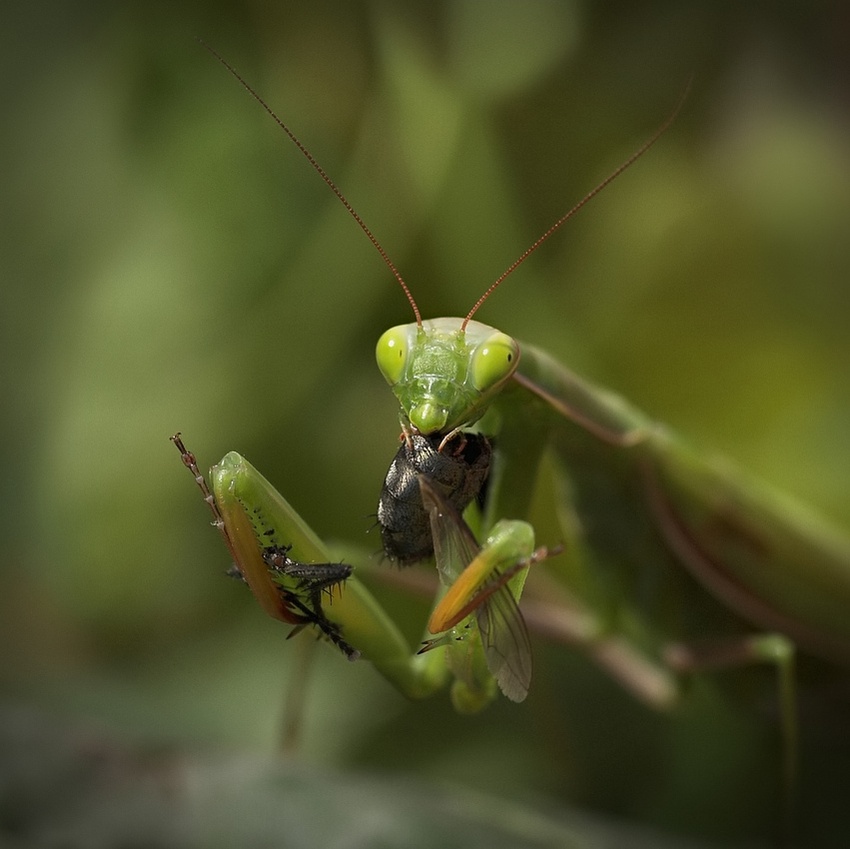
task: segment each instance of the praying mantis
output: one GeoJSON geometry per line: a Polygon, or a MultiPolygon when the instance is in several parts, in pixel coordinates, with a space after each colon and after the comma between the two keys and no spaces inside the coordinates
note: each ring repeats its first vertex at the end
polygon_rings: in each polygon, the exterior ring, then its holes
{"type": "Polygon", "coordinates": [[[721,460],[703,458],[665,428],[621,398],[580,378],[543,352],[472,319],[489,296],[537,248],[663,135],[679,108],[646,143],[539,238],[480,297],[464,318],[422,319],[412,294],[382,246],[313,157],[256,93],[223,59],[214,54],[278,123],[331,188],[379,252],[411,303],[416,322],[387,330],[378,343],[378,365],[400,402],[402,441],[396,461],[407,465],[428,557],[432,549],[447,591],[433,611],[422,651],[416,652],[347,564],[334,563],[326,547],[276,489],[245,459],[233,451],[211,470],[209,486],[179,435],[171,437],[197,480],[238,571],[266,613],[299,630],[314,630],[353,660],[367,661],[407,697],[425,698],[452,682],[452,702],[462,713],[479,711],[501,691],[514,702],[524,699],[532,683],[530,643],[519,605],[527,572],[561,546],[564,556],[552,559],[564,638],[579,646],[640,699],[661,708],[673,705],[679,697],[677,671],[761,661],[777,665],[784,731],[791,752],[795,725],[792,684],[795,648],[845,666],[850,660],[850,540],[799,506],[767,490],[721,460]],[[693,633],[664,617],[681,582],[668,589],[667,579],[682,568],[691,575],[685,593],[707,593],[751,633],[693,633]],[[426,454],[458,459],[482,438],[492,438],[492,462],[467,503],[455,503],[421,466],[426,454]],[[541,547],[527,518],[541,480],[547,482],[561,533],[541,547]]]}

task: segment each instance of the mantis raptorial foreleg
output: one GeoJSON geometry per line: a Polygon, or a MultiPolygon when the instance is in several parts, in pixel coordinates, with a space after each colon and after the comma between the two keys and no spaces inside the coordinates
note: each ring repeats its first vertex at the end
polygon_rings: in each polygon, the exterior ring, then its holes
{"type": "MultiPolygon", "coordinates": [[[[172,437],[186,466],[192,471],[233,558],[237,570],[268,614],[300,630],[311,626],[353,660],[363,656],[403,692],[412,697],[425,697],[445,683],[448,671],[441,652],[412,652],[396,628],[345,564],[330,563],[325,547],[286,501],[245,459],[232,452],[211,470],[212,488],[208,485],[178,434],[172,437]],[[345,587],[325,603],[322,597],[344,580],[345,587]]],[[[545,557],[545,550],[534,550],[532,528],[523,522],[501,522],[479,550],[466,523],[448,500],[422,476],[421,482],[438,546],[437,558],[442,574],[453,577],[453,595],[439,604],[430,621],[430,635],[452,632],[431,643],[449,647],[449,666],[466,689],[455,697],[460,710],[479,710],[492,698],[496,681],[513,700],[525,699],[530,681],[530,648],[525,626],[516,604],[528,564],[545,557]]]]}

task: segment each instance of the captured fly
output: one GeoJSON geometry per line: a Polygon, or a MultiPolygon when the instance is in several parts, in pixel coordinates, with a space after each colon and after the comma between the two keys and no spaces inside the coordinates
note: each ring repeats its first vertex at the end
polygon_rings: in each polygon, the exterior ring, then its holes
{"type": "Polygon", "coordinates": [[[411,433],[405,437],[388,470],[378,504],[377,515],[385,554],[401,566],[407,566],[432,555],[434,548],[429,516],[423,505],[419,481],[420,474],[425,476],[459,514],[481,493],[489,471],[492,452],[490,441],[484,435],[473,433],[459,433],[442,450],[438,450],[443,437],[439,434],[426,435],[411,433]]]}

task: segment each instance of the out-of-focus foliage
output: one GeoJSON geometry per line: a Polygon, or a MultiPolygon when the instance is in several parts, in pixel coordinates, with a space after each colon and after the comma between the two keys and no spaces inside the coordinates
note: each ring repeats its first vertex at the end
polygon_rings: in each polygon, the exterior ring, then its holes
{"type": "Polygon", "coordinates": [[[0,758],[4,766],[0,791],[0,813],[3,837],[14,834],[16,848],[61,844],[66,849],[89,849],[93,846],[164,846],[174,849],[284,846],[288,849],[373,849],[386,846],[395,849],[507,849],[521,845],[525,849],[707,849],[707,844],[672,838],[622,822],[606,823],[567,808],[547,813],[508,799],[496,799],[445,780],[438,784],[407,777],[402,780],[350,771],[343,773],[294,760],[284,763],[260,755],[158,752],[144,747],[130,748],[85,725],[69,726],[38,712],[28,714],[7,709],[0,713],[0,758]]]}
{"type": "MultiPolygon", "coordinates": [[[[168,437],[179,428],[205,466],[235,448],[260,467],[323,536],[379,548],[370,517],[398,431],[395,405],[372,364],[372,346],[383,328],[410,318],[402,294],[361,232],[256,103],[191,38],[200,35],[231,61],[295,130],[346,193],[406,277],[425,315],[463,314],[493,279],[562,212],[641,143],[669,112],[690,76],[694,87],[681,116],[663,140],[515,274],[477,316],[551,351],[578,371],[615,389],[709,450],[720,449],[850,528],[850,380],[850,138],[847,89],[850,22],[843,4],[586,3],[455,0],[433,3],[326,0],[309,4],[37,4],[6,11],[0,34],[3,97],[1,198],[3,451],[0,583],[0,674],[7,695],[97,717],[146,739],[273,746],[287,672],[298,651],[238,586],[219,577],[227,559],[168,437]]],[[[770,704],[755,712],[740,707],[756,671],[725,676],[724,698],[672,718],[652,716],[567,649],[540,645],[534,691],[524,707],[502,704],[473,721],[451,715],[445,700],[409,706],[365,668],[321,651],[321,675],[310,692],[303,753],[314,761],[379,765],[522,797],[542,795],[684,832],[720,837],[761,835],[768,826],[775,748],[770,704]]],[[[804,760],[802,781],[808,845],[829,844],[850,788],[846,737],[831,736],[849,707],[815,701],[803,733],[812,750],[846,753],[834,771],[804,760]]],[[[410,616],[405,599],[389,598],[399,617],[410,616]]]]}

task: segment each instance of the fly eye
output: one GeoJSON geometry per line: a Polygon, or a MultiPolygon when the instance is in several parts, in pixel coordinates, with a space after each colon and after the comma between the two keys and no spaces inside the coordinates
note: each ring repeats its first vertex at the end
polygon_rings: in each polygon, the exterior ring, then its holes
{"type": "Polygon", "coordinates": [[[376,358],[378,366],[388,383],[392,386],[398,383],[403,376],[408,360],[408,353],[410,349],[410,325],[400,325],[387,330],[379,339],[376,348],[376,358]]]}
{"type": "Polygon", "coordinates": [[[508,378],[516,368],[519,358],[519,347],[516,341],[506,334],[499,332],[495,332],[477,347],[472,356],[470,364],[470,374],[473,384],[477,390],[484,392],[499,384],[508,378]]]}

